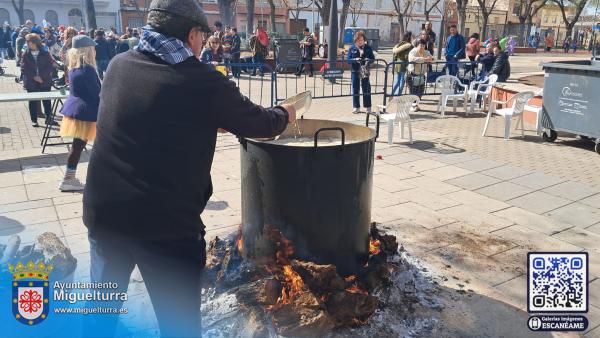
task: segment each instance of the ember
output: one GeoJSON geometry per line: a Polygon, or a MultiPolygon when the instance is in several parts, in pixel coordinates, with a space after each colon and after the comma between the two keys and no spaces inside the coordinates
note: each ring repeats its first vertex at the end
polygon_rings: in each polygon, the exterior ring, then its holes
{"type": "Polygon", "coordinates": [[[371,238],[369,244],[369,252],[371,255],[375,255],[379,254],[380,250],[380,246],[381,244],[379,240],[377,239],[371,238]]]}
{"type": "Polygon", "coordinates": [[[390,276],[391,268],[388,263],[388,256],[397,254],[398,246],[395,237],[381,233],[373,224],[370,231],[369,246],[370,255],[363,268],[354,274],[341,277],[334,264],[322,264],[296,259],[294,255],[295,250],[292,242],[283,236],[279,230],[274,228],[264,229],[266,241],[272,248],[264,252],[271,252],[271,257],[261,257],[257,260],[243,259],[242,252],[244,248],[241,232],[228,240],[224,241],[217,238],[209,243],[207,275],[216,277],[206,279],[208,283],[215,283],[214,288],[218,293],[229,290],[234,293],[239,303],[252,319],[259,323],[260,330],[265,330],[269,325],[280,336],[322,336],[334,328],[355,327],[366,324],[379,305],[379,300],[371,294],[378,287],[385,284],[390,276]]]}

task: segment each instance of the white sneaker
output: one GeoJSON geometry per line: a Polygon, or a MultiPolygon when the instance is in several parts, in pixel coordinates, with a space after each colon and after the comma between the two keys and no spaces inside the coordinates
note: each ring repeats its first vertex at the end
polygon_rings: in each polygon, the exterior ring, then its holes
{"type": "Polygon", "coordinates": [[[71,179],[63,179],[59,185],[59,190],[63,192],[80,191],[84,190],[84,186],[77,178],[73,178],[71,179]]]}
{"type": "Polygon", "coordinates": [[[366,109],[366,113],[369,114],[371,113],[371,107],[367,107],[366,109]]]}
{"type": "Polygon", "coordinates": [[[359,112],[359,108],[354,108],[352,111],[353,114],[358,114],[359,112]]]}

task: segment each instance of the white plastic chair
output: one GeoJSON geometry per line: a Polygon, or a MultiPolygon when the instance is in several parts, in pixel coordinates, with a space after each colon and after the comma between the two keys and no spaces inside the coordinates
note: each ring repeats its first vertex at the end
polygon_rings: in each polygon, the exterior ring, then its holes
{"type": "Polygon", "coordinates": [[[456,76],[450,75],[444,75],[436,78],[436,85],[440,90],[440,98],[438,104],[437,111],[441,113],[441,117],[445,117],[445,110],[447,106],[448,100],[451,99],[453,103],[453,112],[456,113],[456,106],[458,100],[463,100],[465,109],[465,113],[467,112],[466,103],[468,99],[467,92],[469,87],[461,83],[461,82],[456,76]],[[455,93],[456,86],[463,87],[463,93],[455,93]]]}
{"type": "Polygon", "coordinates": [[[492,74],[481,81],[472,81],[469,87],[467,94],[469,98],[470,104],[469,114],[474,113],[474,108],[478,97],[480,96],[483,103],[483,111],[485,111],[486,105],[487,100],[491,97],[491,92],[498,78],[497,74],[492,74]],[[475,85],[478,85],[477,89],[475,89],[475,85]]]}
{"type": "Polygon", "coordinates": [[[408,127],[409,141],[412,145],[413,141],[410,114],[410,110],[413,102],[419,103],[420,99],[415,95],[403,95],[401,96],[395,97],[389,101],[387,105],[378,105],[380,118],[387,122],[388,130],[388,143],[389,145],[393,144],[394,123],[399,122],[401,138],[404,138],[404,129],[405,123],[408,127]],[[383,111],[388,111],[388,113],[383,113],[383,111]]]}
{"type": "MultiPolygon", "coordinates": [[[[507,101],[492,101],[490,104],[491,106],[488,112],[482,136],[485,136],[491,116],[494,114],[500,115],[504,117],[505,126],[504,139],[509,140],[511,122],[513,117],[517,116],[522,124],[524,107],[529,100],[534,97],[534,93],[530,91],[526,91],[514,95],[507,101]],[[497,109],[495,105],[501,104],[505,106],[512,102],[513,102],[512,107],[497,109]]],[[[524,131],[522,128],[521,131],[522,137],[524,137],[524,131]]]]}
{"type": "MultiPolygon", "coordinates": [[[[528,102],[526,103],[524,107],[524,111],[527,111],[532,112],[536,114],[535,126],[536,134],[539,135],[541,134],[542,130],[540,122],[540,118],[542,113],[542,106],[535,105],[528,102]]],[[[516,128],[518,128],[519,124],[518,124],[520,120],[521,122],[521,129],[525,128],[524,127],[522,123],[522,119],[520,119],[515,127],[516,128]]],[[[540,96],[544,93],[540,91],[539,91],[534,94],[536,96],[540,96]]]]}

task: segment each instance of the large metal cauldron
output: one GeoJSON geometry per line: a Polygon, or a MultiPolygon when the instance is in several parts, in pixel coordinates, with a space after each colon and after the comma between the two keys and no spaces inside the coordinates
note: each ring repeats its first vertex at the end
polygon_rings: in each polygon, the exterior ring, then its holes
{"type": "Polygon", "coordinates": [[[334,263],[342,274],[355,273],[368,259],[368,241],[371,216],[372,180],[376,132],[369,128],[347,123],[323,120],[304,119],[297,122],[302,136],[311,138],[310,146],[285,145],[285,139],[293,139],[297,131],[291,123],[277,142],[243,139],[241,149],[243,250],[245,258],[257,258],[271,254],[269,240],[264,235],[269,226],[279,229],[285,237],[293,242],[295,257],[323,264],[334,263]],[[329,143],[324,145],[326,139],[329,143]]]}

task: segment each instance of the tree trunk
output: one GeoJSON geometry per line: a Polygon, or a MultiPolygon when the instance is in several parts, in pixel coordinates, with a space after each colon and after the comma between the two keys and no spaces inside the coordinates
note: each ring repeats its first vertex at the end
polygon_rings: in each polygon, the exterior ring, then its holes
{"type": "Polygon", "coordinates": [[[320,12],[321,20],[323,26],[329,26],[329,16],[331,0],[323,0],[323,4],[320,12]]]}
{"type": "Polygon", "coordinates": [[[275,8],[274,0],[269,0],[270,12],[270,18],[271,30],[272,32],[276,32],[277,31],[276,27],[276,23],[275,8]]]}
{"type": "Polygon", "coordinates": [[[445,34],[444,29],[445,31],[446,21],[445,23],[446,17],[445,13],[443,13],[440,27],[440,31],[438,37],[438,42],[437,59],[441,59],[442,51],[444,44],[445,34]]]}
{"type": "Polygon", "coordinates": [[[254,18],[255,0],[246,0],[247,7],[247,11],[246,36],[247,39],[252,35],[254,31],[254,27],[253,22],[254,24],[254,18]]]}
{"type": "Polygon", "coordinates": [[[24,13],[24,0],[19,0],[19,5],[16,4],[15,0],[12,0],[12,4],[17,14],[19,19],[19,23],[22,25],[25,24],[24,13]]]}
{"type": "Polygon", "coordinates": [[[458,15],[458,29],[461,35],[464,35],[465,33],[466,14],[467,0],[460,0],[456,1],[457,5],[458,15]]]}
{"type": "Polygon", "coordinates": [[[398,21],[400,28],[400,37],[403,37],[405,33],[404,16],[403,14],[399,13],[398,14],[398,21]]]}
{"type": "Polygon", "coordinates": [[[87,28],[88,30],[93,29],[97,29],[96,16],[93,0],[86,0],[84,1],[87,20],[87,28]]]}
{"type": "Polygon", "coordinates": [[[464,8],[458,11],[458,28],[461,35],[463,35],[465,34],[466,24],[466,8],[464,8]]]}
{"type": "Polygon", "coordinates": [[[519,40],[519,45],[522,46],[527,46],[527,36],[525,32],[525,24],[526,18],[524,17],[519,17],[519,34],[518,32],[519,40]]]}
{"type": "Polygon", "coordinates": [[[340,48],[344,46],[344,40],[343,42],[345,27],[346,29],[346,22],[350,5],[350,0],[343,0],[343,4],[342,11],[340,18],[339,31],[339,38],[338,45],[340,48]]]}
{"type": "Polygon", "coordinates": [[[532,18],[533,17],[532,15],[528,15],[527,20],[527,26],[525,34],[527,38],[531,34],[531,30],[533,25],[532,18]]]}
{"type": "Polygon", "coordinates": [[[481,35],[481,40],[483,41],[487,40],[487,28],[488,30],[487,24],[488,26],[489,13],[481,13],[482,20],[481,35]]]}

